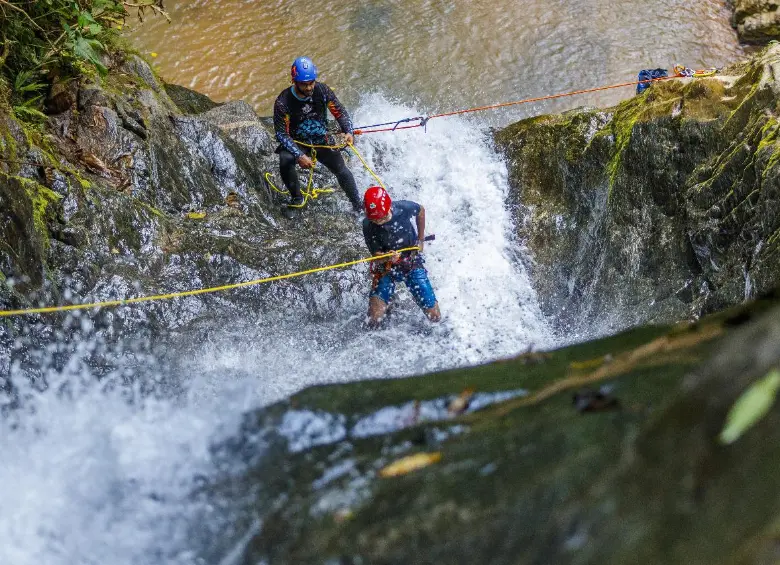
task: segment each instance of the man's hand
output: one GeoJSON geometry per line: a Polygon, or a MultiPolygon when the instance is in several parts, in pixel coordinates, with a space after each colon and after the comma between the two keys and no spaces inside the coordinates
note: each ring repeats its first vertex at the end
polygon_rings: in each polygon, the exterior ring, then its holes
{"type": "Polygon", "coordinates": [[[314,163],[312,159],[307,155],[303,154],[297,159],[297,163],[303,168],[310,169],[314,167],[314,163]]]}
{"type": "Polygon", "coordinates": [[[354,135],[350,133],[346,133],[344,137],[344,141],[347,146],[352,145],[353,145],[354,141],[354,135]]]}

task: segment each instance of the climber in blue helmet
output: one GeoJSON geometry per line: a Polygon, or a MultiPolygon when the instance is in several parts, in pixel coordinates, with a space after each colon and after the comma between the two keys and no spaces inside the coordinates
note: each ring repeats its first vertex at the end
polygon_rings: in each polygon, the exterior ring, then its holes
{"type": "MultiPolygon", "coordinates": [[[[301,208],[305,203],[300,187],[296,165],[309,169],[314,166],[310,145],[334,145],[333,140],[327,131],[327,110],[333,115],[345,136],[345,142],[351,144],[354,140],[352,121],[347,111],[330,88],[324,83],[317,81],[319,71],[309,57],[298,57],[293,63],[291,69],[292,86],[282,91],[276,99],[274,107],[274,125],[276,137],[280,144],[276,151],[279,155],[281,177],[291,196],[288,206],[301,208]]],[[[316,159],[333,173],[356,211],[362,210],[362,201],[358,193],[356,183],[339,150],[328,148],[316,148],[316,159]]]]}

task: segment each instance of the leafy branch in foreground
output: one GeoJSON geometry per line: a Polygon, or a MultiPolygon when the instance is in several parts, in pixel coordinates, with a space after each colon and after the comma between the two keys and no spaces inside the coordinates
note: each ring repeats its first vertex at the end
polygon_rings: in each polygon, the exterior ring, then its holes
{"type": "Polygon", "coordinates": [[[65,79],[96,72],[103,76],[107,71],[105,57],[129,16],[136,15],[142,22],[147,11],[163,16],[170,21],[162,0],[138,0],[132,1],[108,0],[0,0],[0,36],[2,43],[0,54],[0,79],[11,93],[11,104],[18,117],[27,121],[37,121],[44,115],[39,111],[43,93],[55,78],[65,79]]]}

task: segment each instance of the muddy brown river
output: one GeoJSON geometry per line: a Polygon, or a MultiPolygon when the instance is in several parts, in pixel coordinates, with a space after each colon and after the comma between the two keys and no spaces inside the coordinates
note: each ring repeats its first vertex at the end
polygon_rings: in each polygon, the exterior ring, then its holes
{"type": "MultiPolygon", "coordinates": [[[[129,34],[141,51],[150,56],[165,80],[200,90],[217,100],[246,99],[261,115],[270,115],[274,97],[288,84],[289,66],[296,55],[312,56],[325,80],[349,106],[359,104],[371,91],[428,113],[439,112],[633,80],[641,68],[672,67],[676,62],[693,68],[725,65],[745,55],[729,22],[730,12],[723,0],[389,0],[322,0],[315,2],[300,0],[169,0],[165,3],[173,23],[149,15],[143,24],[134,23],[129,34]]],[[[514,108],[486,119],[501,122],[533,114],[562,110],[576,106],[611,104],[634,93],[631,87],[514,108]]]]}

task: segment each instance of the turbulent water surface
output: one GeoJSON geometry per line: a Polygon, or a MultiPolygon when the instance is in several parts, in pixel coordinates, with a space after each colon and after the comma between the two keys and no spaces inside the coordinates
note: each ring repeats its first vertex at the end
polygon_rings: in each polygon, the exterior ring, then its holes
{"type": "MultiPolygon", "coordinates": [[[[289,63],[300,54],[314,57],[323,77],[349,104],[356,104],[366,91],[378,91],[401,100],[415,102],[419,110],[431,113],[630,81],[641,68],[670,67],[677,63],[696,68],[723,65],[742,53],[729,22],[730,13],[723,0],[490,0],[375,0],[359,1],[325,0],[314,3],[303,0],[246,1],[242,0],[167,0],[173,23],[150,17],[141,25],[133,25],[132,37],[149,57],[154,53],[159,71],[171,81],[201,90],[218,100],[247,99],[262,114],[270,114],[274,98],[289,81],[289,63]]],[[[631,94],[628,88],[517,109],[503,119],[583,105],[606,105],[631,94]]]]}
{"type": "MultiPolygon", "coordinates": [[[[0,358],[0,368],[9,371],[23,395],[0,421],[3,454],[0,461],[0,564],[33,565],[198,563],[187,532],[207,514],[186,496],[198,480],[214,471],[209,445],[233,433],[243,412],[283,397],[309,384],[406,375],[477,363],[556,343],[538,309],[503,201],[507,188],[507,169],[490,147],[486,125],[532,112],[551,111],[551,103],[495,117],[449,118],[430,122],[427,133],[415,130],[360,140],[362,152],[398,198],[413,198],[426,206],[429,230],[438,236],[427,248],[428,267],[446,320],[438,328],[428,325],[405,292],[390,328],[369,334],[360,329],[367,300],[363,293],[346,296],[343,310],[334,319],[310,321],[296,304],[279,304],[275,314],[224,325],[216,316],[208,332],[171,337],[167,356],[128,335],[119,346],[107,346],[87,314],[72,316],[68,332],[51,328],[51,347],[0,358]]],[[[720,1],[514,1],[334,2],[205,0],[167,1],[174,24],[153,19],[132,35],[145,52],[157,52],[158,70],[169,80],[201,89],[218,99],[249,98],[260,113],[268,114],[273,97],[285,84],[290,59],[303,52],[316,58],[328,82],[343,94],[360,124],[392,120],[420,113],[630,80],[638,69],[682,62],[690,66],[723,65],[741,54],[720,1]]],[[[565,105],[613,101],[625,92],[559,103],[565,105]]],[[[353,166],[361,187],[372,181],[359,166],[353,166]]],[[[23,351],[26,338],[20,335],[16,345],[23,351]]]]}

